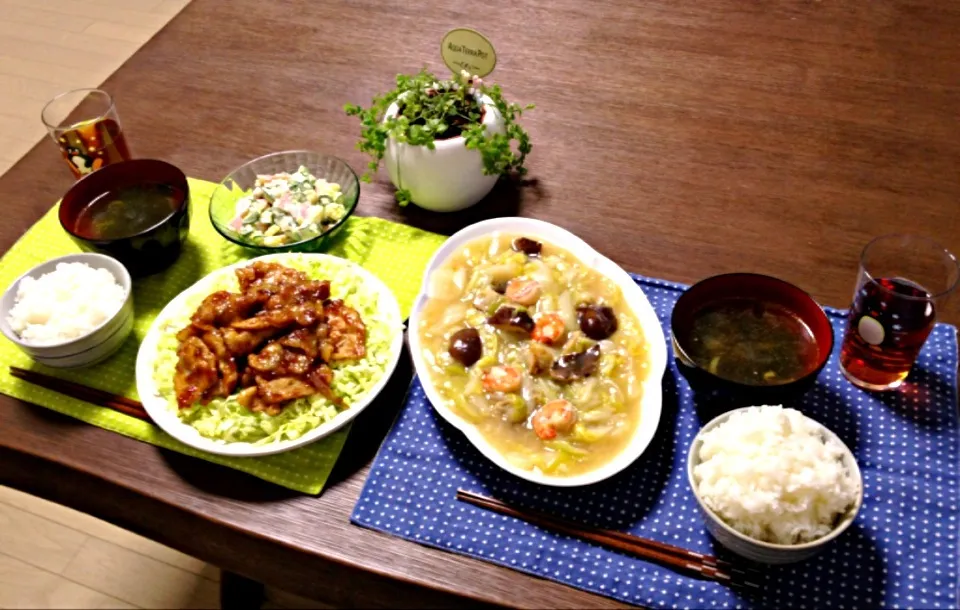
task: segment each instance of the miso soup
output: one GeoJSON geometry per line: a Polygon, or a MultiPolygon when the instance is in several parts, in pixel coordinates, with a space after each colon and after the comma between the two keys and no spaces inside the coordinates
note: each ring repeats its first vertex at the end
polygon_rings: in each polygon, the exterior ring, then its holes
{"type": "Polygon", "coordinates": [[[688,349],[690,358],[700,367],[721,378],[738,383],[755,386],[780,385],[800,379],[815,369],[819,361],[819,346],[810,328],[791,310],[773,302],[736,298],[730,298],[705,307],[694,315],[688,349]]]}
{"type": "Polygon", "coordinates": [[[108,191],[90,202],[77,216],[74,232],[89,239],[110,240],[127,238],[154,228],[172,215],[179,208],[185,194],[174,186],[162,184],[142,184],[108,191]]]}

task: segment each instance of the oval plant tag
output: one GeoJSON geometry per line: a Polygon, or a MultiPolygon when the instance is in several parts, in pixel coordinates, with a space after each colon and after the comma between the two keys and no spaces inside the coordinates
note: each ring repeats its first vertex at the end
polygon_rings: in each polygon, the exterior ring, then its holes
{"type": "Polygon", "coordinates": [[[458,73],[463,70],[483,78],[492,72],[496,64],[496,55],[493,47],[489,40],[480,33],[468,28],[459,28],[449,31],[443,38],[441,44],[441,54],[444,62],[451,71],[458,73]]]}

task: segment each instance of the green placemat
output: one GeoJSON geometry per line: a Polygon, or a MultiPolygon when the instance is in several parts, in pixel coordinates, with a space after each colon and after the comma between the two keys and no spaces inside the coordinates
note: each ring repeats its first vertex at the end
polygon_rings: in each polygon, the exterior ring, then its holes
{"type": "MultiPolygon", "coordinates": [[[[219,268],[250,257],[251,253],[226,241],[213,228],[208,217],[208,201],[216,184],[190,178],[191,200],[191,225],[189,242],[180,258],[168,271],[135,282],[134,292],[136,319],[133,333],[118,353],[99,366],[73,371],[51,369],[35,363],[8,341],[0,339],[0,363],[33,369],[136,399],[135,364],[138,347],[156,316],[168,301],[202,277],[219,268]]],[[[346,439],[348,427],[311,445],[286,453],[258,458],[230,458],[197,451],[173,439],[149,423],[23,382],[10,376],[8,366],[0,366],[0,392],[71,416],[97,426],[168,449],[234,468],[292,489],[313,494],[321,491],[346,439]]],[[[406,317],[422,282],[422,274],[430,257],[446,238],[442,236],[376,218],[352,217],[327,252],[359,263],[384,281],[398,299],[402,315],[406,317]]],[[[36,265],[57,256],[80,251],[59,225],[56,205],[0,259],[0,287],[5,289],[20,275],[36,265]]]]}

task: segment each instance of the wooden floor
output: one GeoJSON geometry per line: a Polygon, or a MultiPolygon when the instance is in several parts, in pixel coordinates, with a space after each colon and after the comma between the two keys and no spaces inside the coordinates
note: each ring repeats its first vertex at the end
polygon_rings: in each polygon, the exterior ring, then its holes
{"type": "MultiPolygon", "coordinates": [[[[0,486],[0,608],[217,608],[219,571],[213,566],[76,511],[0,486]]],[[[0,175],[47,134],[39,118],[44,102],[61,91],[82,87],[96,87],[187,4],[190,0],[0,0],[0,175]]],[[[50,156],[59,154],[51,141],[50,156]]]]}
{"type": "MultiPolygon", "coordinates": [[[[39,117],[44,103],[58,93],[79,87],[97,87],[128,58],[186,5],[190,0],[0,0],[0,175],[4,172],[47,133],[39,117]]],[[[51,141],[50,154],[59,154],[51,141]]]]}
{"type": "MultiPolygon", "coordinates": [[[[219,608],[219,589],[220,571],[214,566],[90,516],[0,485],[0,608],[66,608],[89,609],[134,608],[194,609],[219,608]]],[[[332,607],[322,603],[306,599],[268,587],[262,610],[289,610],[332,607]]]]}
{"type": "Polygon", "coordinates": [[[0,487],[0,608],[218,608],[219,571],[210,565],[84,514],[4,487],[0,487]]]}

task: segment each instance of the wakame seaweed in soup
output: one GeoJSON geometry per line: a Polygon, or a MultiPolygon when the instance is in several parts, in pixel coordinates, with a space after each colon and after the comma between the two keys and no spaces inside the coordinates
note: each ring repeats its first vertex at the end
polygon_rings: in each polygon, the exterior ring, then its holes
{"type": "Polygon", "coordinates": [[[89,239],[103,240],[122,239],[136,235],[154,228],[176,212],[185,195],[174,186],[155,183],[146,184],[129,186],[109,190],[89,203],[78,215],[73,229],[76,233],[89,239]]]}
{"type": "Polygon", "coordinates": [[[723,300],[704,308],[695,314],[690,335],[689,356],[702,368],[719,377],[738,383],[755,386],[779,385],[796,381],[816,368],[819,358],[819,346],[810,328],[792,311],[776,303],[737,298],[723,300]]]}

